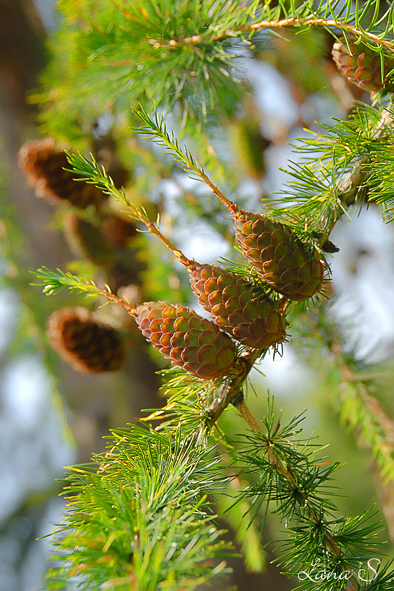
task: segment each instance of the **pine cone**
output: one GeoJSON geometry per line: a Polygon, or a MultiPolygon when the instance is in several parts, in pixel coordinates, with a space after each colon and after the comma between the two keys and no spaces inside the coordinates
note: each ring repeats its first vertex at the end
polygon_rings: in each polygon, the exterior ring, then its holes
{"type": "Polygon", "coordinates": [[[231,374],[236,358],[236,350],[234,342],[212,322],[199,316],[193,311],[183,306],[173,305],[163,302],[147,302],[135,309],[132,314],[135,318],[140,330],[147,340],[175,365],[182,367],[191,374],[204,379],[209,379],[221,377],[231,374]]]}
{"type": "Polygon", "coordinates": [[[50,201],[67,200],[75,207],[83,209],[92,204],[96,206],[106,200],[107,196],[93,185],[82,181],[74,181],[77,175],[62,169],[71,167],[64,152],[55,150],[54,138],[48,137],[41,140],[37,140],[25,143],[20,149],[18,163],[28,177],[30,185],[34,187],[36,196],[45,198],[50,201]]]}
{"type": "Polygon", "coordinates": [[[74,370],[83,373],[97,373],[117,370],[123,365],[125,356],[122,342],[117,333],[113,328],[100,325],[91,317],[87,309],[80,307],[73,310],[67,307],[55,312],[49,317],[47,331],[52,345],[64,360],[72,366],[74,370]]]}
{"type": "Polygon", "coordinates": [[[132,285],[140,286],[141,282],[139,277],[140,267],[138,261],[135,261],[135,257],[131,253],[126,264],[122,261],[117,261],[109,268],[108,273],[107,282],[113,293],[117,293],[120,288],[132,285]]]}
{"type": "Polygon", "coordinates": [[[75,215],[68,215],[65,219],[64,229],[66,238],[72,250],[79,255],[81,255],[94,264],[105,268],[113,261],[113,254],[112,250],[100,228],[94,226],[89,222],[75,215]]]}
{"type": "Polygon", "coordinates": [[[213,317],[215,322],[221,329],[230,334],[245,346],[261,349],[266,349],[275,344],[283,341],[285,337],[285,324],[283,316],[277,311],[273,302],[265,296],[254,297],[251,284],[243,278],[235,273],[224,270],[216,265],[197,265],[189,269],[192,289],[198,297],[200,303],[213,317]]]}
{"type": "Polygon", "coordinates": [[[392,54],[382,53],[383,57],[383,68],[380,55],[373,51],[363,43],[355,43],[354,38],[349,38],[347,42],[343,36],[341,40],[334,43],[332,51],[332,55],[335,63],[340,72],[347,77],[349,81],[364,90],[371,92],[376,92],[384,87],[393,90],[394,83],[386,80],[387,75],[394,67],[394,58],[392,54]]]}
{"type": "Polygon", "coordinates": [[[116,214],[112,214],[105,219],[102,225],[102,229],[105,236],[109,243],[114,246],[118,246],[122,247],[127,245],[130,239],[137,235],[137,227],[130,221],[124,219],[116,214]]]}
{"type": "Polygon", "coordinates": [[[321,289],[323,278],[324,264],[316,250],[310,253],[304,243],[287,227],[263,215],[239,210],[235,215],[236,239],[250,263],[257,271],[260,277],[266,281],[272,288],[291,300],[304,301],[312,296],[321,289]]]}

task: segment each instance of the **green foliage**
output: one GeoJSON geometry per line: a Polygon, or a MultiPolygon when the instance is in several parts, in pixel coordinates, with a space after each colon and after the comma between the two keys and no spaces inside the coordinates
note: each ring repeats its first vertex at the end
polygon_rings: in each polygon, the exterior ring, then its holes
{"type": "Polygon", "coordinates": [[[320,371],[324,367],[324,386],[342,422],[347,428],[354,430],[371,451],[384,479],[389,482],[394,476],[393,450],[387,430],[389,422],[379,400],[379,391],[385,367],[370,365],[358,357],[354,347],[349,346],[349,330],[338,326],[331,317],[329,304],[324,304],[314,310],[296,315],[291,319],[294,330],[294,337],[292,342],[298,352],[320,371]]]}
{"type": "Polygon", "coordinates": [[[264,421],[264,429],[262,433],[255,433],[245,438],[247,442],[239,455],[239,460],[246,465],[245,473],[254,480],[245,490],[243,494],[252,498],[253,517],[257,515],[264,502],[275,502],[279,507],[275,510],[282,518],[302,520],[311,513],[315,516],[320,515],[324,512],[330,512],[336,509],[332,501],[333,492],[327,482],[331,480],[331,476],[339,467],[338,463],[326,466],[327,462],[321,462],[316,459],[317,441],[302,439],[300,424],[302,417],[295,417],[286,427],[281,427],[280,420],[276,421],[272,406],[267,417],[264,421]]]}
{"type": "Polygon", "coordinates": [[[53,271],[45,267],[43,267],[32,273],[43,282],[41,283],[32,283],[33,286],[43,286],[43,293],[50,295],[56,294],[67,288],[71,291],[75,291],[86,294],[85,295],[98,297],[101,293],[101,290],[97,287],[93,281],[86,281],[81,278],[76,276],[69,272],[64,272],[59,269],[53,271]]]}
{"type": "MultiPolygon", "coordinates": [[[[273,400],[268,400],[268,412],[263,421],[263,429],[245,437],[246,444],[240,446],[235,455],[237,467],[241,470],[242,477],[251,481],[241,493],[241,499],[251,499],[249,512],[252,522],[261,513],[260,508],[266,503],[263,519],[263,526],[268,511],[278,515],[286,525],[287,539],[279,544],[280,564],[285,569],[284,574],[295,577],[304,582],[296,589],[315,590],[318,582],[319,589],[340,591],[348,588],[346,581],[350,580],[355,589],[367,589],[359,576],[361,565],[368,565],[372,553],[379,555],[381,523],[373,520],[374,515],[369,511],[359,516],[338,517],[338,510],[333,499],[341,494],[331,482],[333,473],[340,467],[339,463],[330,464],[325,457],[319,457],[322,448],[318,446],[317,438],[304,438],[301,426],[302,416],[295,417],[285,426],[281,427],[281,417],[276,421],[273,406],[273,400]],[[271,509],[271,503],[277,508],[271,509]],[[326,573],[333,573],[328,578],[326,573]]],[[[373,575],[385,582],[381,589],[389,589],[394,579],[394,572],[383,569],[373,575]]],[[[376,568],[382,561],[376,558],[376,568]]]]}
{"type": "Polygon", "coordinates": [[[189,374],[180,368],[173,367],[160,373],[164,381],[161,390],[168,403],[160,410],[155,409],[143,420],[148,422],[155,421],[161,421],[156,429],[160,431],[164,428],[165,430],[177,429],[180,424],[184,433],[189,433],[199,441],[204,441],[208,434],[209,418],[208,408],[219,392],[218,386],[215,382],[206,383],[202,380],[189,374]]]}
{"type": "Polygon", "coordinates": [[[57,552],[53,558],[63,562],[60,566],[52,568],[48,573],[49,589],[65,589],[65,579],[75,580],[81,589],[108,589],[153,591],[164,589],[192,589],[228,571],[222,558],[233,555],[232,546],[219,539],[222,532],[214,524],[214,518],[207,505],[206,496],[218,476],[214,461],[207,450],[187,442],[179,431],[160,433],[135,426],[113,432],[108,452],[94,457],[95,465],[71,468],[65,489],[68,506],[65,520],[57,529],[56,540],[57,552]]]}
{"type": "MultiPolygon", "coordinates": [[[[278,547],[286,574],[296,576],[302,571],[310,573],[297,589],[341,591],[349,585],[357,591],[388,591],[394,585],[393,565],[382,566],[373,580],[357,579],[357,567],[372,557],[381,527],[369,514],[339,517],[335,497],[339,495],[331,481],[340,464],[323,458],[316,438],[303,437],[300,414],[284,426],[275,416],[271,399],[262,425],[253,418],[243,399],[247,378],[254,363],[268,352],[238,347],[236,372],[222,380],[204,381],[174,367],[162,373],[165,407],[151,410],[142,423],[158,422],[156,428],[135,426],[113,433],[108,452],[94,457],[94,465],[72,468],[68,478],[66,519],[57,531],[57,549],[63,563],[49,572],[49,589],[63,589],[69,579],[84,589],[134,589],[143,590],[190,589],[228,572],[222,559],[233,552],[222,540],[206,495],[214,492],[243,549],[249,570],[257,571],[264,566],[257,526],[272,512],[286,525],[287,539],[278,547]],[[216,425],[221,414],[232,403],[253,430],[234,441],[216,425]],[[207,451],[207,438],[213,434],[216,448],[207,451]],[[313,578],[323,567],[332,577],[313,578]]],[[[124,0],[64,0],[60,5],[64,23],[52,42],[54,57],[45,82],[43,128],[61,138],[73,136],[81,148],[87,147],[93,119],[109,113],[114,126],[127,138],[130,122],[135,136],[146,136],[165,150],[163,158],[133,137],[137,165],[144,161],[139,190],[154,177],[174,180],[179,169],[165,161],[169,153],[185,172],[206,185],[234,216],[239,207],[224,195],[236,186],[232,175],[219,160],[209,141],[224,118],[236,114],[246,89],[235,67],[246,49],[264,45],[286,28],[298,34],[298,44],[313,26],[354,37],[377,53],[393,51],[394,9],[373,0],[324,2],[285,0],[270,2],[151,0],[142,4],[124,0]],[[193,147],[203,145],[201,162],[176,137],[186,133],[193,147]],[[222,190],[211,181],[205,171],[217,167],[222,190]]],[[[335,121],[295,146],[302,163],[289,165],[287,186],[277,199],[265,200],[269,215],[290,226],[304,242],[323,251],[335,222],[370,200],[380,204],[387,222],[393,218],[392,169],[393,136],[391,107],[382,108],[376,95],[374,107],[356,107],[348,121],[335,121]]],[[[226,262],[233,272],[250,279],[258,294],[272,295],[282,312],[292,318],[293,343],[324,372],[325,379],[342,420],[353,429],[358,428],[387,480],[394,476],[393,453],[381,408],[377,406],[375,370],[358,361],[332,322],[326,307],[315,298],[301,308],[266,286],[249,266],[226,262]]],[[[143,207],[133,202],[132,192],[116,188],[111,177],[93,156],[68,152],[69,163],[78,180],[95,184],[128,212],[187,266],[191,262],[160,232],[160,215],[155,225],[143,207]]],[[[130,310],[129,302],[69,272],[42,268],[36,274],[48,295],[67,289],[86,295],[104,297],[130,310]]],[[[143,277],[158,299],[163,297],[171,270],[161,251],[143,277]]],[[[188,207],[206,220],[215,209],[209,199],[194,207],[195,195],[183,191],[188,207]]],[[[179,280],[174,297],[179,303],[188,297],[179,280]]],[[[152,254],[149,236],[140,259],[152,254]]],[[[225,221],[213,223],[222,234],[228,234],[225,221]]]]}
{"type": "MultiPolygon", "coordinates": [[[[186,411],[183,422],[173,412],[174,405],[167,406],[163,416],[170,420],[157,431],[137,426],[112,431],[107,452],[94,456],[94,465],[71,467],[65,490],[68,505],[65,520],[55,530],[56,553],[51,558],[61,563],[48,571],[48,589],[64,589],[67,580],[74,581],[83,589],[192,589],[227,572],[223,559],[234,554],[232,547],[220,540],[221,530],[217,529],[206,499],[207,493],[215,493],[237,532],[237,539],[248,546],[246,556],[251,570],[261,567],[261,556],[255,524],[237,526],[237,517],[243,510],[254,518],[260,514],[264,521],[268,510],[278,513],[287,526],[289,538],[280,544],[281,562],[290,576],[305,572],[315,577],[316,565],[335,574],[339,581],[335,590],[345,589],[341,582],[350,578],[354,582],[360,567],[378,553],[378,535],[382,528],[369,512],[355,517],[337,517],[333,498],[340,493],[329,483],[338,464],[329,465],[316,455],[322,452],[315,439],[303,439],[300,423],[303,417],[296,417],[283,427],[275,418],[273,400],[269,399],[267,416],[263,420],[264,431],[247,435],[235,453],[236,476],[225,476],[227,452],[220,460],[206,447],[205,438],[190,430],[186,411]],[[264,501],[269,502],[263,515],[259,510],[264,501]],[[252,481],[242,490],[245,479],[252,481]],[[276,508],[268,507],[272,501],[276,508]],[[229,495],[229,483],[233,492],[229,495]]],[[[393,570],[385,567],[374,574],[383,586],[375,589],[389,590],[394,576],[393,570]]],[[[309,579],[298,588],[313,590],[313,581],[309,579]]],[[[374,589],[360,583],[358,590],[374,589]]],[[[174,379],[168,383],[173,390],[177,388],[174,379]]],[[[322,588],[329,591],[328,581],[323,581],[322,588]]]]}
{"type": "Polygon", "coordinates": [[[355,204],[359,205],[368,202],[378,202],[387,221],[392,220],[393,196],[390,185],[392,174],[391,158],[393,137],[390,107],[384,110],[366,106],[359,106],[346,121],[337,120],[333,125],[323,125],[320,133],[314,132],[311,137],[301,139],[294,149],[302,157],[302,164],[292,166],[286,171],[290,178],[279,197],[271,202],[280,208],[276,215],[283,216],[293,225],[305,224],[306,219],[311,230],[324,234],[328,233],[336,221],[344,214],[350,217],[355,204]]]}
{"type": "Polygon", "coordinates": [[[72,141],[75,147],[89,149],[89,136],[92,132],[92,122],[104,114],[112,116],[114,127],[126,141],[127,125],[133,123],[129,109],[139,103],[149,110],[154,100],[161,111],[172,114],[179,134],[187,133],[189,138],[210,161],[211,170],[222,176],[226,174],[212,144],[218,132],[218,119],[230,119],[238,110],[246,90],[241,58],[251,49],[266,48],[273,36],[281,36],[281,31],[288,29],[307,34],[311,27],[322,27],[334,34],[340,30],[357,37],[378,53],[393,49],[393,11],[391,6],[384,12],[384,3],[375,0],[315,3],[311,0],[300,2],[282,0],[278,2],[250,0],[229,0],[223,3],[212,0],[172,1],[150,0],[142,6],[130,0],[108,1],[75,0],[60,2],[58,6],[62,18],[60,29],[54,33],[49,45],[52,60],[44,76],[42,88],[31,95],[30,101],[44,105],[39,118],[43,132],[63,141],[72,141]]]}
{"type": "Polygon", "coordinates": [[[158,114],[155,109],[154,118],[140,105],[139,109],[133,109],[133,113],[145,124],[133,130],[142,135],[148,136],[174,156],[178,162],[185,170],[190,171],[195,174],[198,178],[204,174],[204,169],[187,147],[179,144],[174,132],[168,132],[166,123],[163,114],[158,114]]]}
{"type": "MultiPolygon", "coordinates": [[[[154,0],[143,5],[125,0],[117,3],[98,2],[93,9],[79,12],[79,18],[65,18],[64,27],[55,37],[52,47],[55,58],[46,84],[58,84],[55,110],[66,113],[70,107],[75,118],[87,112],[95,113],[109,109],[122,113],[138,101],[149,104],[154,100],[170,111],[176,107],[185,125],[187,117],[197,120],[205,118],[220,104],[224,113],[231,114],[239,98],[241,89],[236,73],[235,59],[238,53],[234,39],[238,37],[246,40],[253,35],[253,31],[239,32],[256,13],[259,3],[255,0],[247,7],[237,0],[220,3],[213,0],[184,2],[180,0],[169,3],[165,0],[154,0]],[[62,71],[61,81],[56,71],[60,67],[62,71]]],[[[59,8],[66,15],[74,15],[74,4],[62,3],[59,8]]]]}

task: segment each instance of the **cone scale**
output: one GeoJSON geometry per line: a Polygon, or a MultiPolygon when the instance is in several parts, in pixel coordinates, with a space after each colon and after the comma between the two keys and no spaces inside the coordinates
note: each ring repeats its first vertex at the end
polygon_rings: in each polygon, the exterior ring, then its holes
{"type": "Polygon", "coordinates": [[[199,298],[199,302],[212,316],[216,324],[223,330],[228,333],[244,345],[258,349],[266,349],[275,344],[283,341],[285,337],[285,322],[283,317],[276,308],[272,300],[265,296],[255,297],[250,283],[237,274],[223,269],[216,265],[201,265],[195,264],[189,267],[191,285],[193,290],[199,298]]]}
{"type": "Polygon", "coordinates": [[[134,317],[142,333],[148,341],[175,365],[181,367],[191,374],[203,379],[212,379],[226,376],[232,373],[236,360],[236,348],[234,342],[212,322],[200,316],[193,311],[183,306],[169,304],[165,302],[147,302],[134,309],[131,313],[134,317]]]}

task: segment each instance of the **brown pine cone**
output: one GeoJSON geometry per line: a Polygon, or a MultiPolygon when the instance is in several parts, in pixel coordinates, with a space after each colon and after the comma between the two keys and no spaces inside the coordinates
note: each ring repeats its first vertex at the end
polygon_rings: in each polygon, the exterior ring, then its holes
{"type": "Polygon", "coordinates": [[[193,311],[183,306],[173,305],[163,302],[147,302],[137,307],[132,313],[143,335],[168,359],[174,364],[181,367],[191,374],[204,379],[210,379],[227,376],[232,373],[236,360],[236,350],[234,342],[212,322],[198,315],[193,311]]]}
{"type": "Polygon", "coordinates": [[[289,227],[274,221],[264,215],[240,210],[234,215],[236,230],[236,239],[250,263],[257,271],[260,277],[268,283],[271,287],[291,300],[303,301],[311,297],[321,289],[324,272],[324,264],[316,249],[309,250],[306,244],[301,241],[289,227]]]}
{"type": "Polygon", "coordinates": [[[36,140],[25,143],[19,150],[18,163],[28,177],[29,185],[34,187],[36,196],[53,202],[65,200],[70,202],[75,207],[84,209],[91,205],[97,206],[106,200],[107,196],[95,186],[84,181],[74,181],[79,176],[63,169],[70,168],[65,152],[56,150],[54,138],[48,137],[41,140],[36,140]]]}
{"type": "Polygon", "coordinates": [[[265,296],[255,297],[253,291],[253,286],[246,280],[235,273],[223,269],[216,265],[196,265],[189,268],[192,289],[199,298],[199,303],[212,315],[215,322],[221,329],[227,332],[246,346],[264,350],[277,343],[283,342],[286,334],[284,318],[276,308],[271,299],[265,296]]]}
{"type": "Polygon", "coordinates": [[[117,370],[121,368],[125,359],[123,344],[118,334],[113,328],[99,324],[92,318],[87,309],[80,307],[74,309],[64,308],[51,314],[48,320],[47,332],[52,345],[64,360],[71,365],[74,370],[80,373],[97,373],[117,370]]]}
{"type": "Polygon", "coordinates": [[[335,42],[332,49],[332,53],[333,59],[337,67],[342,74],[347,77],[349,81],[364,90],[371,92],[375,92],[384,88],[393,92],[394,82],[387,79],[388,74],[394,67],[394,54],[390,52],[384,51],[381,54],[373,51],[368,46],[363,43],[356,43],[354,37],[350,37],[347,42],[344,36],[340,40],[335,42]]]}

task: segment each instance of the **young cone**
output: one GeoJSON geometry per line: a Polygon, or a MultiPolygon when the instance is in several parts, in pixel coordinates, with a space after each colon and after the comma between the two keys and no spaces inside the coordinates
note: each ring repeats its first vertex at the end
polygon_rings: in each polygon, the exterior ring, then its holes
{"type": "Polygon", "coordinates": [[[194,311],[182,306],[169,304],[165,302],[148,302],[139,306],[131,312],[145,338],[167,358],[175,365],[180,366],[191,374],[204,379],[211,379],[225,376],[231,373],[236,360],[236,350],[234,342],[212,322],[197,315],[194,311]]]}
{"type": "Polygon", "coordinates": [[[19,165],[27,175],[30,185],[34,187],[36,196],[45,198],[50,201],[67,200],[75,207],[84,209],[91,205],[98,205],[107,199],[106,195],[94,186],[83,181],[74,181],[76,175],[63,169],[70,168],[65,152],[55,150],[54,138],[48,137],[41,140],[30,141],[24,144],[19,151],[19,165]]]}
{"type": "Polygon", "coordinates": [[[305,245],[294,233],[290,228],[272,220],[265,215],[239,210],[234,215],[236,230],[236,239],[250,263],[257,271],[261,278],[265,280],[271,287],[289,299],[297,301],[304,301],[312,296],[321,289],[324,270],[324,264],[316,250],[310,253],[305,245]]]}
{"type": "Polygon", "coordinates": [[[198,297],[200,303],[213,317],[216,324],[246,346],[261,349],[265,349],[284,340],[285,336],[285,322],[283,317],[277,310],[272,300],[265,296],[255,297],[250,283],[235,273],[223,269],[216,265],[196,265],[189,267],[192,288],[198,297]]]}
{"type": "Polygon", "coordinates": [[[394,55],[383,52],[382,54],[372,51],[369,47],[362,43],[356,43],[352,37],[347,40],[343,36],[340,40],[335,42],[332,49],[332,54],[334,62],[341,73],[347,77],[349,81],[364,90],[371,92],[375,92],[385,87],[389,90],[393,90],[394,86],[393,82],[386,80],[388,74],[394,67],[394,55]]]}
{"type": "Polygon", "coordinates": [[[55,312],[49,317],[47,331],[52,345],[64,360],[80,373],[97,373],[117,370],[123,365],[125,356],[122,342],[117,333],[113,328],[100,325],[91,317],[87,309],[80,307],[73,310],[67,307],[55,312]]]}

